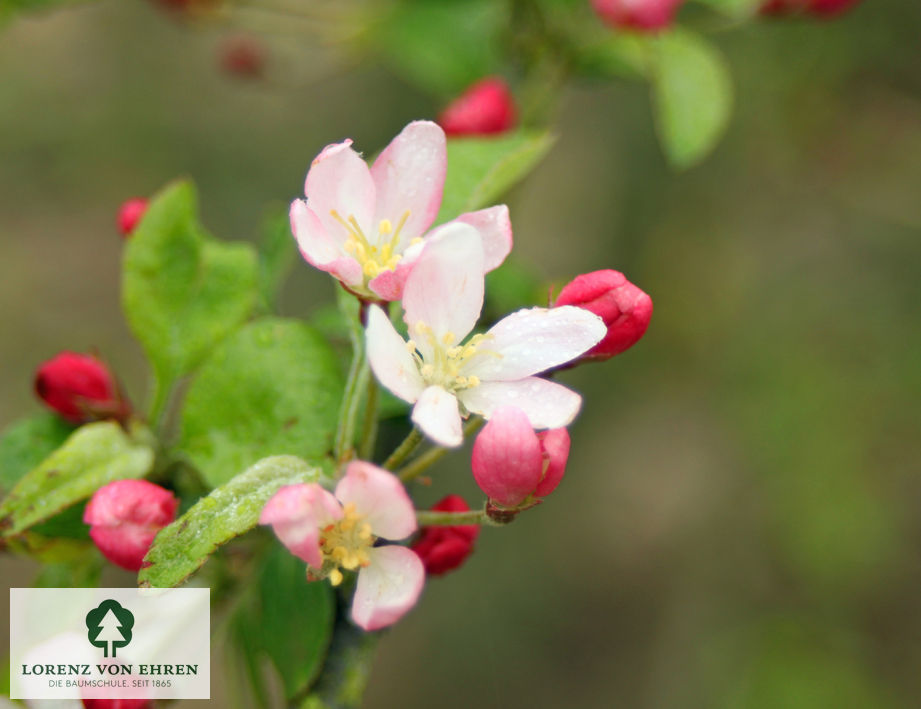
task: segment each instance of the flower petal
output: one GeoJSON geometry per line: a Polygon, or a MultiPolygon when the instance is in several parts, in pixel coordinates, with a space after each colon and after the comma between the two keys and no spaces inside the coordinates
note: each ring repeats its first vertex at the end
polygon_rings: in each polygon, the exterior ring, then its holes
{"type": "Polygon", "coordinates": [[[290,218],[291,228],[301,253],[305,260],[316,268],[328,272],[348,285],[355,286],[364,283],[361,267],[355,259],[343,252],[338,241],[328,234],[321,221],[303,200],[295,200],[290,207],[290,218]]]}
{"type": "Polygon", "coordinates": [[[508,207],[503,204],[485,209],[460,215],[455,221],[468,224],[476,228],[482,238],[484,253],[484,270],[488,272],[498,267],[511,251],[513,244],[512,227],[508,207]]]}
{"type": "Polygon", "coordinates": [[[329,145],[315,158],[308,172],[305,185],[305,191],[310,209],[315,213],[331,237],[345,237],[346,230],[330,213],[335,210],[344,221],[352,215],[363,229],[369,229],[374,215],[375,188],[367,163],[351,148],[352,140],[347,140],[341,143],[329,145]]]}
{"type": "Polygon", "coordinates": [[[369,552],[370,564],[359,572],[351,612],[352,620],[365,631],[374,631],[392,624],[398,620],[416,604],[424,585],[425,575],[423,564],[417,555],[408,548],[394,545],[387,545],[373,549],[369,552]]]}
{"type": "Polygon", "coordinates": [[[400,246],[405,246],[414,238],[422,235],[436,219],[441,203],[447,165],[446,142],[443,130],[435,123],[428,121],[415,121],[406,126],[391,142],[378,157],[371,168],[371,173],[376,189],[375,225],[387,218],[395,228],[408,210],[408,216],[400,234],[400,246]]]}
{"type": "Polygon", "coordinates": [[[366,332],[367,350],[370,366],[378,380],[395,395],[410,403],[416,402],[425,387],[417,364],[407,348],[406,343],[396,330],[383,310],[377,306],[370,306],[368,313],[368,322],[366,332]]]}
{"type": "Polygon", "coordinates": [[[535,495],[539,497],[545,497],[555,490],[565,473],[571,442],[568,432],[564,427],[546,431],[540,434],[539,438],[544,460],[546,465],[543,476],[535,491],[535,495]]]}
{"type": "Polygon", "coordinates": [[[296,556],[318,569],[322,566],[322,556],[319,546],[319,529],[342,517],[342,509],[334,496],[315,483],[283,486],[264,506],[259,519],[260,524],[272,526],[275,533],[285,546],[296,556]]]}
{"type": "Polygon", "coordinates": [[[335,494],[342,504],[354,503],[356,512],[365,518],[370,525],[372,533],[376,536],[391,540],[399,540],[407,537],[417,529],[414,506],[399,479],[391,473],[370,463],[362,461],[352,461],[347,467],[345,474],[336,487],[335,494]]]}
{"type": "Polygon", "coordinates": [[[368,282],[368,288],[383,300],[390,301],[401,300],[405,283],[412,269],[413,264],[404,259],[399,262],[394,270],[384,270],[377,276],[368,282]]]}
{"type": "Polygon", "coordinates": [[[484,382],[475,387],[458,392],[458,398],[468,411],[490,418],[494,410],[502,406],[514,406],[525,412],[533,428],[538,429],[563,427],[572,422],[579,410],[581,403],[580,395],[557,383],[535,377],[528,377],[517,381],[501,382],[484,382]]]}
{"type": "Polygon", "coordinates": [[[474,443],[471,461],[473,475],[478,485],[489,498],[504,506],[513,507],[521,503],[538,487],[543,471],[543,458],[540,442],[525,413],[516,407],[503,406],[496,409],[489,421],[478,435],[474,443]]]}
{"type": "Polygon", "coordinates": [[[455,222],[440,229],[437,235],[428,239],[406,282],[403,295],[404,319],[409,327],[410,333],[424,355],[431,352],[430,338],[434,336],[440,340],[449,332],[453,337],[452,345],[459,343],[474,327],[482,309],[484,289],[482,242],[476,230],[468,225],[455,222]],[[420,331],[418,323],[424,323],[430,331],[420,331]]]}
{"type": "Polygon", "coordinates": [[[457,398],[453,394],[438,386],[430,386],[423,391],[412,411],[412,420],[428,437],[441,446],[450,447],[456,447],[461,445],[463,441],[462,427],[457,398]]]}
{"type": "Polygon", "coordinates": [[[605,336],[607,330],[602,319],[583,309],[571,306],[557,308],[532,308],[518,311],[501,320],[488,331],[486,339],[478,346],[476,355],[463,370],[464,375],[474,375],[485,381],[507,381],[520,379],[570,361],[591,348],[605,336]]]}

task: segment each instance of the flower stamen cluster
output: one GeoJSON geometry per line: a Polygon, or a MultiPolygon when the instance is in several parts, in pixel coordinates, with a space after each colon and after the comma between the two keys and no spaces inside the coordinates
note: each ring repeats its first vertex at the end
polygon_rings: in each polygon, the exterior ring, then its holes
{"type": "Polygon", "coordinates": [[[438,386],[452,393],[478,386],[481,382],[479,377],[473,374],[465,375],[461,373],[464,368],[474,357],[488,355],[502,358],[501,353],[485,349],[478,349],[479,345],[492,338],[488,333],[475,334],[465,344],[455,345],[458,337],[451,331],[444,333],[440,340],[426,323],[418,321],[413,329],[417,336],[424,337],[431,355],[427,356],[412,338],[405,345],[419,368],[420,374],[427,385],[438,386]]]}
{"type": "MultiPolygon", "coordinates": [[[[395,229],[390,219],[381,219],[378,225],[377,244],[372,245],[353,214],[345,220],[334,208],[329,214],[347,231],[347,239],[342,248],[359,263],[365,276],[371,280],[384,271],[394,271],[404,254],[397,253],[400,242],[400,234],[411,214],[410,210],[404,211],[395,229]]],[[[422,240],[418,237],[410,241],[411,245],[422,240]]]]}
{"type": "Polygon", "coordinates": [[[326,526],[322,531],[319,541],[323,562],[322,569],[332,585],[337,586],[343,581],[343,575],[340,568],[351,571],[367,567],[370,563],[369,551],[372,547],[375,540],[369,523],[357,512],[355,503],[351,502],[343,506],[343,518],[326,526]]]}

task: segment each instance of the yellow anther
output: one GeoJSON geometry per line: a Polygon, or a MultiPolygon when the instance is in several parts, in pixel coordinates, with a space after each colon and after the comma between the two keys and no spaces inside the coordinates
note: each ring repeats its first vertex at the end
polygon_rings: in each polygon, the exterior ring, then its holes
{"type": "Polygon", "coordinates": [[[393,226],[390,220],[385,218],[380,221],[378,230],[380,234],[385,235],[389,235],[393,230],[393,226]]]}
{"type": "Polygon", "coordinates": [[[479,378],[474,375],[472,375],[466,378],[467,382],[467,387],[470,388],[478,386],[481,382],[479,378]]]}
{"type": "Polygon", "coordinates": [[[371,526],[368,522],[363,522],[359,528],[358,535],[361,539],[366,540],[370,540],[372,537],[372,531],[371,526]]]}
{"type": "Polygon", "coordinates": [[[445,345],[452,345],[456,339],[454,333],[450,331],[443,333],[442,340],[445,345]]]}
{"type": "Polygon", "coordinates": [[[330,582],[333,586],[337,586],[341,584],[343,580],[343,575],[339,569],[333,569],[329,574],[329,578],[330,582]]]}
{"type": "Polygon", "coordinates": [[[434,374],[435,370],[433,364],[424,364],[420,372],[423,378],[426,379],[431,378],[434,374]]]}

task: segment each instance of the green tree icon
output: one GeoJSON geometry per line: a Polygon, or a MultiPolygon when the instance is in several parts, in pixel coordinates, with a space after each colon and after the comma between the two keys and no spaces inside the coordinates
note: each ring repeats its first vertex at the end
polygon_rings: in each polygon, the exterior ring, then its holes
{"type": "Polygon", "coordinates": [[[104,657],[115,657],[117,648],[126,646],[131,642],[134,622],[133,614],[114,600],[108,598],[88,613],[85,620],[88,631],[88,640],[92,645],[104,649],[104,657]]]}

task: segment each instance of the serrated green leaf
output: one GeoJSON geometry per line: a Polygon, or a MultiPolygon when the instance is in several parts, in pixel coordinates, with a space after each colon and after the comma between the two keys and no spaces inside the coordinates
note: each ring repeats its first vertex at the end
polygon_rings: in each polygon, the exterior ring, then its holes
{"type": "Polygon", "coordinates": [[[205,365],[187,392],[181,423],[180,446],[189,456],[210,486],[217,486],[258,460],[272,454],[298,455],[311,459],[320,459],[331,449],[343,388],[343,379],[334,351],[316,330],[301,321],[267,317],[247,325],[226,341],[205,365]]]}
{"type": "Polygon", "coordinates": [[[278,295],[297,257],[297,250],[287,214],[280,212],[267,218],[264,223],[258,249],[259,261],[259,288],[261,300],[269,312],[274,311],[278,295]]]}
{"type": "Polygon", "coordinates": [[[527,174],[547,152],[554,141],[548,133],[523,131],[495,138],[460,138],[448,140],[448,168],[442,205],[436,222],[443,222],[454,218],[462,213],[488,206],[527,174]]]}
{"type": "Polygon", "coordinates": [[[197,367],[216,345],[250,316],[256,300],[257,290],[257,263],[254,249],[248,243],[224,244],[208,238],[198,221],[195,189],[189,182],[177,182],[167,187],[152,200],[145,215],[125,246],[122,304],[131,329],[141,342],[161,382],[169,382],[197,367]]]}
{"type": "Polygon", "coordinates": [[[154,453],[141,430],[130,436],[117,423],[108,421],[88,424],[76,430],[59,449],[46,458],[35,468],[20,479],[0,506],[0,529],[5,536],[19,533],[37,523],[48,519],[70,506],[89,497],[95,490],[114,480],[143,477],[151,470],[154,460],[154,453]]]}
{"type": "Polygon", "coordinates": [[[727,126],[732,107],[732,86],[728,68],[721,54],[710,44],[695,34],[680,28],[664,34],[653,43],[653,94],[660,139],[670,162],[678,168],[687,168],[702,160],[714,147],[727,126]]]}
{"type": "Polygon", "coordinates": [[[23,475],[33,468],[60,446],[74,430],[74,426],[65,422],[59,417],[50,413],[43,413],[14,423],[7,428],[0,439],[0,493],[7,493],[23,475]]]}
{"type": "Polygon", "coordinates": [[[271,496],[283,485],[316,482],[321,476],[320,468],[294,456],[275,456],[259,461],[200,500],[178,519],[159,532],[144,561],[149,565],[140,570],[139,581],[140,586],[165,587],[178,586],[202,566],[218,547],[255,527],[262,508],[271,496]]]}

